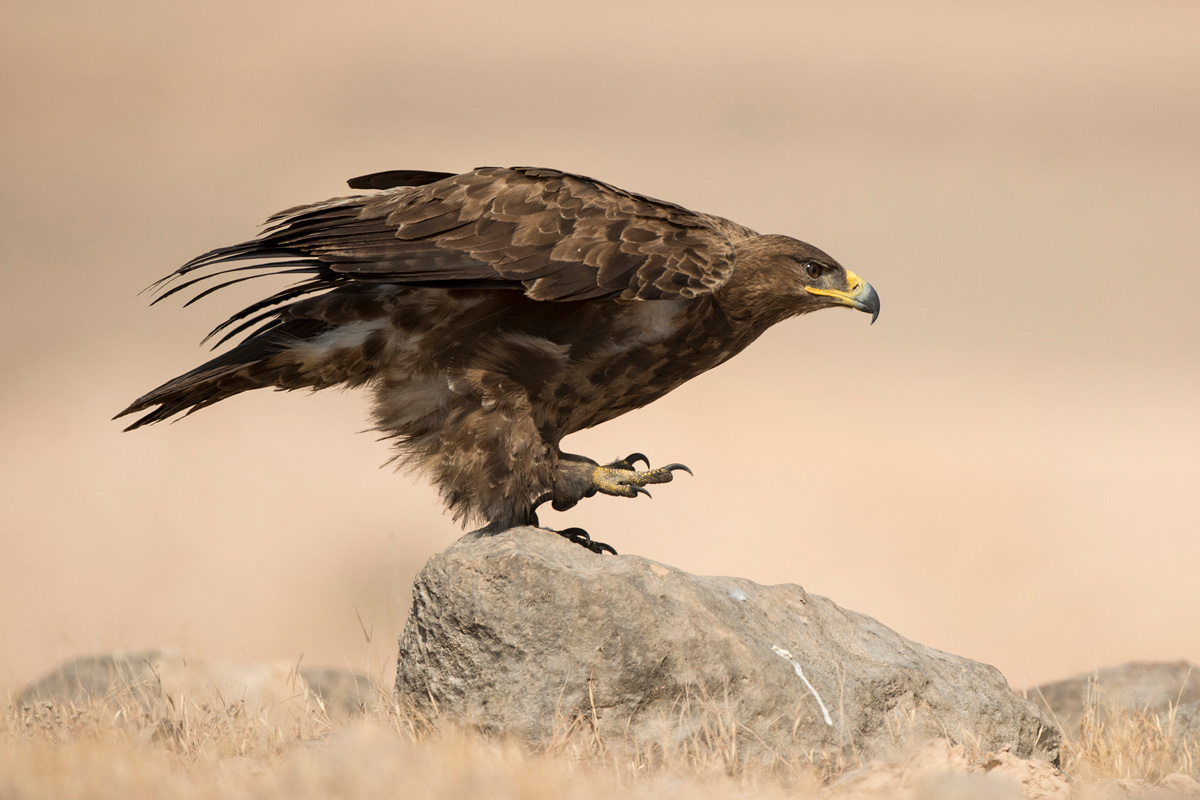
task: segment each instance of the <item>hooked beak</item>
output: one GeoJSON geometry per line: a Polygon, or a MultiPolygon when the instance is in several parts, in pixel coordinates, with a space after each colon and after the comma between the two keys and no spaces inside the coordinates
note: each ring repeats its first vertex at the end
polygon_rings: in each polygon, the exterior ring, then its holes
{"type": "Polygon", "coordinates": [[[847,282],[850,288],[846,292],[807,286],[803,288],[811,294],[831,297],[841,304],[872,315],[871,324],[877,319],[880,309],[880,301],[877,293],[871,285],[851,271],[846,270],[847,282]]]}

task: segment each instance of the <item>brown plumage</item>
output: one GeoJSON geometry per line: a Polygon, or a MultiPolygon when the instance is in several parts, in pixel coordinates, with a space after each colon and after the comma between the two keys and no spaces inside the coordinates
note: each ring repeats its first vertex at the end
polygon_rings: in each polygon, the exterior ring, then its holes
{"type": "Polygon", "coordinates": [[[840,304],[878,315],[875,290],[818,249],[790,237],[758,234],[741,225],[553,169],[482,168],[461,174],[400,170],[353,179],[350,187],[375,191],[290,209],[273,217],[259,238],[201,255],[159,282],[160,299],[219,275],[221,280],[193,300],[231,283],[271,274],[300,275],[300,281],[239,312],[211,332],[225,340],[249,331],[233,349],[142,396],[117,416],[149,410],[128,429],[191,412],[248,389],[371,386],[375,397],[373,416],[378,429],[394,439],[401,462],[431,476],[457,521],[481,519],[500,527],[537,522],[534,508],[547,499],[561,510],[597,492],[634,497],[645,483],[665,482],[679,465],[638,472],[634,457],[606,465],[559,450],[562,437],[643,406],[739,352],[772,325],[792,316],[840,304]]]}

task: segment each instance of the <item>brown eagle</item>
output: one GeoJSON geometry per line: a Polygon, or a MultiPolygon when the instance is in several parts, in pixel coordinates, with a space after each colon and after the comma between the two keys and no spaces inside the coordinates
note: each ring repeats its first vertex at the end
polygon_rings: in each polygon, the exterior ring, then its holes
{"type": "MultiPolygon", "coordinates": [[[[481,519],[497,529],[538,522],[535,509],[545,501],[561,511],[598,492],[633,498],[648,484],[669,482],[679,463],[653,469],[640,453],[606,464],[560,450],[562,437],[640,408],[735,355],[776,322],[835,305],[879,315],[879,298],[872,287],[819,249],[788,236],[759,234],[738,224],[555,169],[482,167],[462,174],[397,170],[351,179],[350,188],[374,191],[293,208],[273,216],[258,238],[200,255],[155,284],[158,300],[220,275],[188,304],[228,285],[264,275],[299,275],[298,282],[234,314],[209,335],[244,336],[234,348],[137,399],[117,416],[150,410],[126,430],[208,406],[245,390],[371,386],[374,423],[396,445],[398,461],[430,476],[457,522],[481,519]]],[[[597,550],[608,549],[572,528],[562,533],[597,550]]]]}

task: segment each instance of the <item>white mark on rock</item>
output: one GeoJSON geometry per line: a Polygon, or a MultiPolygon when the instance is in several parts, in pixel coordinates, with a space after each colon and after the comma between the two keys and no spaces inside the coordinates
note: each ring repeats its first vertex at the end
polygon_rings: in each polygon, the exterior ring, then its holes
{"type": "Polygon", "coordinates": [[[737,601],[742,602],[746,601],[747,597],[745,593],[741,589],[734,588],[728,592],[729,596],[733,599],[737,601]]]}
{"type": "Polygon", "coordinates": [[[798,661],[795,660],[790,652],[776,645],[772,645],[772,650],[778,655],[791,663],[797,676],[802,680],[817,701],[820,708],[827,726],[832,726],[832,722],[828,711],[818,693],[803,673],[801,666],[798,661]]]}

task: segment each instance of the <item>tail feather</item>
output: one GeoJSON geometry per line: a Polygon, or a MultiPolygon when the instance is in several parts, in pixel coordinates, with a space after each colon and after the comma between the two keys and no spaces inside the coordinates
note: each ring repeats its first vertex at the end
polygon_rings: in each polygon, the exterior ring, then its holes
{"type": "MultiPolygon", "coordinates": [[[[447,278],[439,273],[404,275],[380,268],[358,277],[339,266],[344,261],[352,266],[369,259],[370,247],[395,241],[393,227],[382,212],[363,215],[373,195],[354,195],[289,209],[272,216],[258,238],[202,253],[149,287],[158,302],[192,289],[198,293],[184,304],[189,305],[220,289],[258,277],[284,276],[299,280],[240,310],[215,327],[204,340],[216,339],[216,348],[237,337],[244,336],[231,350],[141,396],[116,416],[143,413],[126,430],[188,414],[243,391],[265,387],[289,389],[361,385],[372,378],[388,356],[392,333],[385,326],[396,296],[415,286],[447,284],[451,288],[465,288],[458,275],[447,278]],[[346,248],[367,249],[342,258],[336,255],[346,248]]],[[[420,186],[449,176],[443,173],[408,171],[365,176],[353,182],[376,187],[420,186]]]]}
{"type": "Polygon", "coordinates": [[[116,415],[114,419],[142,411],[151,410],[126,427],[126,431],[164,420],[179,414],[186,415],[241,392],[269,386],[283,389],[314,388],[339,382],[328,370],[314,370],[302,363],[296,354],[297,345],[313,339],[331,328],[322,322],[302,319],[289,321],[249,338],[231,350],[156,388],[136,400],[116,415]]]}

